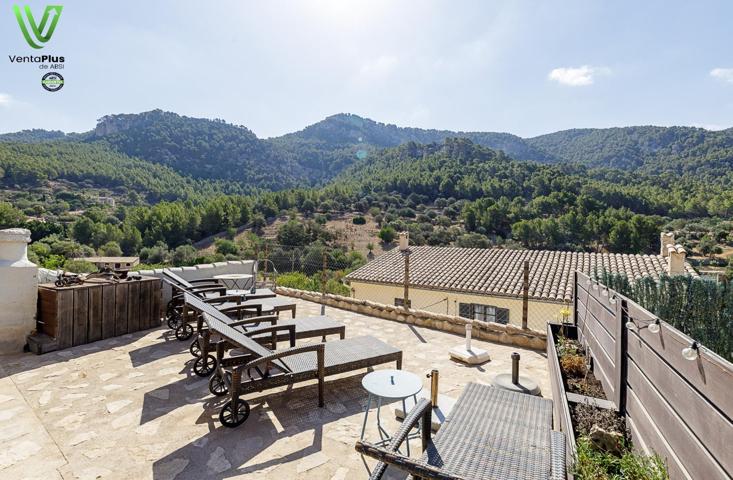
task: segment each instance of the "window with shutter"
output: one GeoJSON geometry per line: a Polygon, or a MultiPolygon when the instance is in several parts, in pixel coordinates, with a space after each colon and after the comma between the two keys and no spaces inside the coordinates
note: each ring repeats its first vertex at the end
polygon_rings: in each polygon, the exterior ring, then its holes
{"type": "Polygon", "coordinates": [[[500,308],[490,305],[463,303],[459,303],[459,316],[466,318],[488,322],[493,322],[505,324],[509,323],[509,309],[500,308]]]}

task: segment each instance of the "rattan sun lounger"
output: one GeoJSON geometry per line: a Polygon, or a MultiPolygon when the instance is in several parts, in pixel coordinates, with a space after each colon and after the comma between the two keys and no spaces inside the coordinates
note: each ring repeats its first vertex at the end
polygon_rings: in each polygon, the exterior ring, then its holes
{"type": "MultiPolygon", "coordinates": [[[[320,338],[325,342],[328,335],[339,335],[340,339],[345,339],[345,325],[326,316],[314,316],[282,321],[275,315],[258,315],[247,317],[241,316],[241,310],[237,310],[238,305],[220,308],[209,301],[203,300],[187,292],[184,295],[184,317],[188,317],[189,308],[197,312],[197,336],[192,343],[190,348],[191,354],[197,358],[193,366],[194,372],[200,376],[207,376],[212,373],[215,367],[215,359],[208,353],[213,352],[217,341],[216,334],[213,339],[211,329],[205,328],[203,320],[200,314],[205,312],[222,322],[234,327],[259,343],[263,344],[275,349],[278,342],[291,340],[291,335],[287,327],[293,325],[295,339],[320,338]],[[269,328],[276,325],[284,328],[274,332],[269,328]],[[236,311],[238,315],[233,319],[230,315],[236,311]]],[[[246,308],[252,308],[252,305],[242,305],[246,308]]]]}
{"type": "Polygon", "coordinates": [[[190,339],[194,333],[194,329],[184,318],[182,314],[183,296],[185,292],[193,293],[202,298],[218,302],[221,309],[231,307],[240,313],[257,309],[257,314],[270,313],[278,314],[284,310],[291,310],[294,316],[295,302],[271,298],[277,296],[270,289],[258,289],[254,295],[260,299],[270,298],[274,301],[263,308],[258,308],[259,302],[250,298],[250,294],[246,294],[241,291],[230,291],[215,279],[203,279],[188,281],[182,278],[168,269],[163,270],[163,279],[173,288],[173,295],[167,306],[166,320],[168,327],[174,330],[176,338],[182,341],[190,339]]]}
{"type": "Polygon", "coordinates": [[[476,383],[469,383],[442,424],[435,437],[431,439],[431,422],[432,406],[428,400],[422,399],[408,414],[401,427],[385,448],[359,440],[355,447],[359,453],[380,460],[371,473],[370,480],[380,480],[388,465],[422,479],[461,480],[517,479],[528,480],[565,480],[565,454],[563,433],[552,431],[552,401],[476,383]],[[418,422],[421,422],[421,431],[423,454],[419,459],[406,457],[399,453],[398,449],[418,422]]]}
{"type": "Polygon", "coordinates": [[[293,325],[268,327],[274,331],[285,329],[290,332],[290,348],[274,351],[264,347],[246,335],[204,311],[202,315],[210,330],[224,337],[217,345],[217,369],[210,379],[208,388],[216,395],[229,395],[230,399],[221,409],[219,419],[224,426],[235,427],[243,423],[249,415],[250,407],[242,395],[310,380],[318,380],[319,408],[324,406],[325,377],[392,362],[396,362],[396,368],[401,369],[402,351],[370,336],[365,336],[295,347],[295,330],[293,325]],[[223,357],[227,342],[242,350],[242,355],[223,357]]]}

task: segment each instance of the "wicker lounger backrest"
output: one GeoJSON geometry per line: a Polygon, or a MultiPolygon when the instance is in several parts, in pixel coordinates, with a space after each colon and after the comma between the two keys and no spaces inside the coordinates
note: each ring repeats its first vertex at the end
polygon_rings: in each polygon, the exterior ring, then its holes
{"type": "Polygon", "coordinates": [[[214,306],[203,301],[199,298],[185,291],[184,296],[185,302],[194,309],[204,314],[204,319],[209,329],[219,334],[258,357],[268,356],[274,352],[266,348],[248,337],[242,332],[237,330],[229,325],[229,317],[214,307],[214,306]]]}
{"type": "Polygon", "coordinates": [[[167,268],[163,270],[163,274],[167,279],[171,280],[181,286],[187,288],[193,288],[193,284],[192,284],[180,276],[174,273],[167,268]]]}

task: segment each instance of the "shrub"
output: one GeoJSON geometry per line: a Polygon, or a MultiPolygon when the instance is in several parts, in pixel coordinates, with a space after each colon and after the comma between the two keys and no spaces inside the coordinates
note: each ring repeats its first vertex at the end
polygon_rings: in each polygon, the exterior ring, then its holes
{"type": "Polygon", "coordinates": [[[110,241],[98,248],[98,253],[100,256],[104,256],[117,257],[122,256],[123,252],[120,246],[116,241],[110,241]]]}
{"type": "Polygon", "coordinates": [[[317,282],[312,278],[300,272],[292,272],[290,273],[282,274],[277,277],[277,282],[278,286],[310,291],[317,291],[319,286],[317,282]]]}
{"type": "Polygon", "coordinates": [[[76,273],[90,273],[97,272],[98,270],[97,266],[90,262],[84,260],[78,259],[71,259],[64,262],[63,269],[69,272],[76,273]]]}
{"type": "Polygon", "coordinates": [[[390,226],[386,226],[381,228],[378,235],[381,240],[385,243],[389,243],[393,242],[396,237],[396,231],[390,226]]]}
{"type": "Polygon", "coordinates": [[[356,225],[362,225],[366,224],[366,219],[362,216],[357,216],[352,219],[352,223],[356,225]]]}
{"type": "Polygon", "coordinates": [[[215,247],[217,253],[225,256],[228,255],[236,255],[238,252],[238,248],[235,242],[231,240],[222,238],[215,239],[215,247]]]}

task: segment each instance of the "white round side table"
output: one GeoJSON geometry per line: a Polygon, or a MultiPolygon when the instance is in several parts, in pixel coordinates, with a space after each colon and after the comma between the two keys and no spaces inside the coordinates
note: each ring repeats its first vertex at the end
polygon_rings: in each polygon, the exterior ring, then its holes
{"type": "MultiPolygon", "coordinates": [[[[406,410],[405,399],[412,396],[417,403],[417,395],[422,389],[422,382],[421,378],[414,374],[406,371],[388,369],[390,370],[380,370],[369,373],[362,380],[362,385],[369,394],[368,402],[366,406],[362,430],[360,439],[363,439],[366,427],[369,412],[372,402],[372,398],[375,397],[377,408],[377,426],[382,442],[390,440],[391,437],[381,425],[380,410],[381,412],[382,399],[393,400],[397,399],[402,401],[403,412],[406,410]]],[[[410,456],[409,437],[407,438],[407,455],[410,456]]]]}

